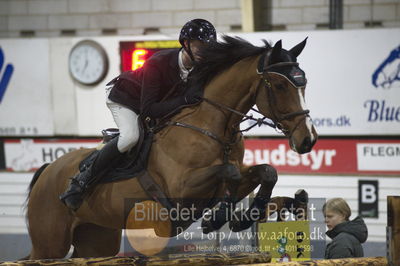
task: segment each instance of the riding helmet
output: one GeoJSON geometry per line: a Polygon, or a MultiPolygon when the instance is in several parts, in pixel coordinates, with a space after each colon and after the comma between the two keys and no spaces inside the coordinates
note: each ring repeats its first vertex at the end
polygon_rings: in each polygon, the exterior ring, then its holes
{"type": "Polygon", "coordinates": [[[189,21],[182,27],[179,38],[179,41],[183,47],[184,40],[199,40],[203,42],[217,41],[216,40],[216,31],[214,27],[209,21],[202,19],[194,19],[189,21]]]}

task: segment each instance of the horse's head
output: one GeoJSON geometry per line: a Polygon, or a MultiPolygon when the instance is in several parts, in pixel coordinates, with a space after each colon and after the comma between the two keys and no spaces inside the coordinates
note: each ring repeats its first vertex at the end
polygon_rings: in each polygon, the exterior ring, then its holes
{"type": "Polygon", "coordinates": [[[261,56],[258,66],[258,71],[262,78],[256,93],[256,104],[260,112],[267,117],[271,118],[275,123],[277,128],[283,132],[289,139],[290,147],[295,151],[301,154],[309,152],[317,140],[317,133],[308,114],[309,110],[306,109],[304,97],[305,93],[306,81],[305,74],[303,70],[299,68],[296,58],[302,51],[306,43],[306,39],[288,51],[282,48],[282,42],[278,41],[268,54],[261,56]]]}

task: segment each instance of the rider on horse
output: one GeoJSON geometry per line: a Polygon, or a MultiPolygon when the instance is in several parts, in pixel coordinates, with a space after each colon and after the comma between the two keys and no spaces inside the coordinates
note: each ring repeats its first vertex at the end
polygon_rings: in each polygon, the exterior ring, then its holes
{"type": "Polygon", "coordinates": [[[138,114],[155,119],[163,117],[169,114],[181,106],[195,104],[200,101],[200,92],[186,89],[187,78],[195,63],[200,59],[199,54],[200,48],[210,42],[216,41],[216,32],[214,26],[209,22],[203,19],[195,19],[186,23],[181,30],[179,40],[182,48],[164,50],[157,53],[147,60],[143,67],[134,71],[125,72],[107,84],[106,92],[108,97],[106,102],[120,131],[119,137],[113,139],[104,146],[97,155],[93,163],[84,170],[72,178],[69,188],[60,196],[61,201],[72,210],[77,210],[83,202],[84,195],[96,175],[102,172],[137,144],[139,136],[138,114]],[[174,92],[170,98],[171,89],[174,92]],[[170,97],[164,101],[165,96],[170,97]]]}

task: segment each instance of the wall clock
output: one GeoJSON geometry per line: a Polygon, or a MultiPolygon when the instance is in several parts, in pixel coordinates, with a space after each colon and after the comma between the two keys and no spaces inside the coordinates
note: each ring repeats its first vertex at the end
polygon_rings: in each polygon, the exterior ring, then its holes
{"type": "Polygon", "coordinates": [[[93,85],[97,84],[103,80],[106,75],[108,71],[108,58],[106,53],[104,49],[101,45],[96,42],[89,40],[84,40],[76,44],[72,49],[69,55],[69,69],[70,73],[74,80],[84,85],[93,85]]]}

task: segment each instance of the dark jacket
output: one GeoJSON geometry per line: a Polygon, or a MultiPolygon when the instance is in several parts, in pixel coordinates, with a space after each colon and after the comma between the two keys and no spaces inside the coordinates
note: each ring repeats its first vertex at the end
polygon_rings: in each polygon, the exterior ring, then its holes
{"type": "Polygon", "coordinates": [[[121,74],[115,84],[110,93],[109,98],[113,101],[125,105],[137,113],[141,113],[144,117],[159,118],[169,113],[178,107],[185,104],[185,100],[183,96],[183,92],[185,85],[180,76],[178,61],[179,49],[166,49],[156,53],[147,60],[142,68],[132,71],[128,71],[121,74]],[[160,102],[173,88],[175,92],[172,97],[165,101],[160,102]],[[122,86],[117,86],[118,82],[122,86]]]}
{"type": "Polygon", "coordinates": [[[354,220],[341,223],[337,225],[331,230],[327,231],[326,233],[333,241],[327,245],[325,253],[325,259],[345,258],[358,257],[364,257],[363,249],[360,243],[364,243],[367,239],[368,235],[368,231],[363,219],[360,217],[356,217],[354,220]]]}

